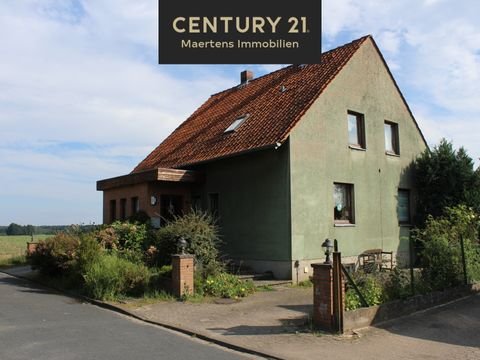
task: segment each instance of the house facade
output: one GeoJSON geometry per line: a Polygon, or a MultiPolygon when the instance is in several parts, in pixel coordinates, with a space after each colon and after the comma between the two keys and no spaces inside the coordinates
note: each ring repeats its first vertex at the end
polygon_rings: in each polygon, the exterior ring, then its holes
{"type": "Polygon", "coordinates": [[[336,238],[345,262],[356,262],[359,254],[368,249],[381,249],[392,252],[399,261],[408,257],[408,239],[414,206],[415,190],[411,168],[412,161],[428,147],[418,126],[372,37],[367,36],[325,53],[320,65],[293,65],[256,79],[248,72],[242,73],[241,85],[213,95],[134,169],[131,174],[99,181],[96,188],[104,193],[104,223],[127,217],[139,210],[144,210],[158,227],[172,213],[180,213],[194,207],[208,210],[217,215],[224,244],[222,251],[227,257],[243,263],[259,271],[272,271],[277,278],[307,278],[310,274],[310,264],[325,260],[321,245],[325,238],[336,238]]]}

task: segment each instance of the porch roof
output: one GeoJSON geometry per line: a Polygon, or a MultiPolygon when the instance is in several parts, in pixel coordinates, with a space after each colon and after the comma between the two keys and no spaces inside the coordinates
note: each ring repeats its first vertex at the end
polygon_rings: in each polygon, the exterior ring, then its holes
{"type": "Polygon", "coordinates": [[[126,175],[105,179],[97,181],[97,190],[102,191],[114,188],[148,182],[154,182],[158,181],[165,182],[175,182],[192,183],[201,181],[204,175],[196,171],[188,170],[165,168],[156,168],[140,172],[132,173],[126,175]]]}

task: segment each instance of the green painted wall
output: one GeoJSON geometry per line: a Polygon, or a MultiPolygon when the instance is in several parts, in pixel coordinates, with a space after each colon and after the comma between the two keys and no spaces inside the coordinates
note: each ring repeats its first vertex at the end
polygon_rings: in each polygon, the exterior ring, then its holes
{"type": "Polygon", "coordinates": [[[414,122],[372,43],[369,39],[357,52],[308,111],[290,135],[292,259],[317,259],[323,257],[320,245],[326,237],[338,239],[342,256],[355,256],[367,249],[378,248],[394,251],[408,251],[408,242],[399,238],[408,235],[409,227],[399,227],[396,209],[398,187],[413,189],[411,174],[408,168],[414,158],[425,149],[425,144],[414,122]],[[356,225],[349,227],[335,227],[333,216],[333,182],[354,183],[356,225]],[[353,150],[348,147],[347,118],[348,109],[365,115],[366,151],[353,150]],[[384,125],[385,119],[399,124],[400,157],[385,155],[384,125]]]}
{"type": "Polygon", "coordinates": [[[288,148],[288,143],[276,150],[272,148],[207,164],[195,168],[206,173],[206,182],[201,195],[204,208],[208,207],[208,193],[219,193],[219,222],[224,243],[223,252],[232,258],[247,260],[290,260],[290,224],[288,148]]]}

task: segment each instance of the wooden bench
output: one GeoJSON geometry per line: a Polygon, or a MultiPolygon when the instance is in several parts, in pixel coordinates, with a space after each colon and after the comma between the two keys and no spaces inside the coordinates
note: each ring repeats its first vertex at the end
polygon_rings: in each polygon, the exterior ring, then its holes
{"type": "Polygon", "coordinates": [[[393,251],[383,251],[383,249],[370,249],[365,251],[359,255],[359,260],[360,268],[367,272],[387,270],[393,270],[393,251]]]}

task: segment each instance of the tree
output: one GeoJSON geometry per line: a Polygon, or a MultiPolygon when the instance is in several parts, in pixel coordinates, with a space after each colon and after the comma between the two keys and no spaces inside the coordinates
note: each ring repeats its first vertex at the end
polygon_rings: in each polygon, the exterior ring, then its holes
{"type": "Polygon", "coordinates": [[[416,183],[418,191],[417,212],[417,224],[421,226],[425,223],[428,215],[438,217],[442,215],[444,208],[464,204],[473,208],[478,214],[480,211],[480,169],[474,170],[474,163],[462,146],[457,152],[453,148],[452,144],[443,138],[440,143],[431,150],[427,149],[414,162],[415,170],[416,183]]]}
{"type": "Polygon", "coordinates": [[[11,223],[7,228],[6,233],[8,235],[24,235],[24,230],[23,226],[19,225],[15,223],[11,223]]]}

